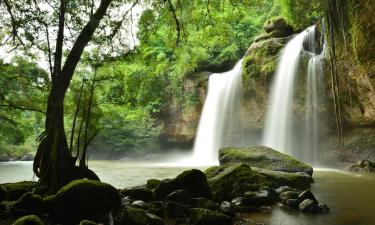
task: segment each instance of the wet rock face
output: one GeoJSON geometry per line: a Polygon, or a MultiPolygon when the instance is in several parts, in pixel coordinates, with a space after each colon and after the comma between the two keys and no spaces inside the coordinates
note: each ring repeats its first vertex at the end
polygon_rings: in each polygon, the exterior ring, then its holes
{"type": "Polygon", "coordinates": [[[375,163],[368,160],[359,160],[357,163],[349,165],[344,169],[351,172],[369,173],[374,173],[375,171],[375,163]]]}

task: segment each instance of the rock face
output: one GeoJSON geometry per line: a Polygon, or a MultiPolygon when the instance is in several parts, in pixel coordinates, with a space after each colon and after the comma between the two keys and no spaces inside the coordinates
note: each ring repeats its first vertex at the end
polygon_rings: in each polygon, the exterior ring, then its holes
{"type": "Polygon", "coordinates": [[[263,146],[254,146],[256,147],[240,148],[225,148],[219,150],[219,158],[220,164],[233,163],[246,163],[252,167],[256,167],[265,169],[270,170],[286,172],[303,172],[308,174],[311,176],[313,172],[313,168],[285,154],[283,154],[270,148],[263,146]]]}
{"type": "Polygon", "coordinates": [[[163,124],[163,127],[160,138],[162,145],[168,147],[191,147],[193,144],[198,125],[202,107],[205,100],[208,78],[211,73],[208,72],[192,73],[183,81],[182,90],[181,99],[175,96],[171,96],[171,102],[158,117],[159,123],[163,124]]]}
{"type": "Polygon", "coordinates": [[[50,204],[49,205],[54,208],[55,213],[62,218],[72,221],[80,221],[83,219],[88,219],[92,217],[97,217],[105,214],[114,209],[119,208],[121,201],[118,191],[111,185],[99,181],[89,180],[75,180],[60,189],[53,197],[49,199],[50,204]]]}
{"type": "Polygon", "coordinates": [[[368,160],[359,160],[357,163],[353,164],[350,165],[345,168],[348,171],[354,172],[371,173],[375,172],[375,163],[368,160]]]}

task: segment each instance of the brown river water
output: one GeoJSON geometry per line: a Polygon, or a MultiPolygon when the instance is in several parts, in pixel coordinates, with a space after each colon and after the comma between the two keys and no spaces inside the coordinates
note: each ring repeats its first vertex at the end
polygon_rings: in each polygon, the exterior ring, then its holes
{"type": "MultiPolygon", "coordinates": [[[[253,221],[263,222],[268,225],[375,225],[375,175],[362,175],[346,173],[336,170],[315,169],[313,177],[315,181],[311,188],[316,197],[319,201],[328,205],[331,209],[330,213],[323,215],[308,215],[276,206],[271,210],[267,212],[255,214],[249,214],[248,217],[253,221]]],[[[138,162],[110,161],[91,161],[89,164],[90,168],[94,170],[104,182],[110,183],[118,188],[128,187],[132,186],[145,184],[146,181],[151,178],[161,179],[174,177],[183,171],[192,167],[167,166],[138,162]]],[[[24,180],[33,180],[32,166],[32,162],[13,162],[9,163],[0,163],[0,183],[13,182],[24,180]]],[[[203,170],[206,168],[199,168],[203,170]]]]}

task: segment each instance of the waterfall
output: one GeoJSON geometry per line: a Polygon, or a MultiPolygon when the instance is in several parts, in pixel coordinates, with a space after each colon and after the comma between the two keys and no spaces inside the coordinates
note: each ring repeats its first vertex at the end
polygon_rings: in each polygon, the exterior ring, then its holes
{"type": "Polygon", "coordinates": [[[316,45],[315,36],[315,26],[312,26],[296,36],[287,44],[283,51],[271,89],[269,103],[269,107],[266,116],[265,126],[263,136],[263,145],[270,147],[282,152],[293,156],[306,162],[313,163],[317,161],[319,146],[319,128],[320,130],[319,105],[320,97],[318,94],[320,88],[322,88],[323,66],[323,58],[324,53],[317,54],[318,50],[316,45]],[[302,127],[296,125],[299,118],[295,113],[296,106],[294,93],[295,91],[294,85],[297,74],[306,74],[304,115],[302,127]],[[302,60],[305,55],[308,58],[307,71],[303,71],[302,60]]]}
{"type": "Polygon", "coordinates": [[[235,143],[234,137],[239,140],[241,132],[237,132],[239,128],[238,123],[239,123],[240,99],[242,87],[242,60],[240,60],[231,71],[220,73],[211,74],[209,78],[207,96],[204,104],[195,141],[193,155],[194,164],[201,165],[209,165],[218,164],[218,150],[222,147],[232,145],[235,143]]]}

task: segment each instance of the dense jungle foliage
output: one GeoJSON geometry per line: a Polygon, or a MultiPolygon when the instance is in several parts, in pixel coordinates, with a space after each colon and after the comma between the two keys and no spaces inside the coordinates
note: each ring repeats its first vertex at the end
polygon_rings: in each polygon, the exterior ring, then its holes
{"type": "MultiPolygon", "coordinates": [[[[184,95],[181,90],[184,79],[193,73],[201,71],[218,72],[228,70],[240,59],[261,29],[267,19],[282,15],[297,31],[318,21],[322,15],[320,1],[289,0],[197,1],[176,0],[171,2],[176,6],[172,15],[168,5],[148,5],[144,7],[138,22],[136,34],[130,34],[136,45],[127,52],[119,56],[103,59],[99,57],[96,49],[87,50],[80,62],[65,99],[65,128],[70,142],[72,126],[76,128],[73,138],[78,140],[85,135],[94,149],[117,151],[155,151],[160,148],[159,137],[162,126],[157,120],[163,109],[171,103],[172,99],[178,99],[186,108],[198,103],[195,95],[184,95]],[[178,19],[176,23],[171,23],[174,15],[178,19]]],[[[43,132],[43,128],[48,90],[51,88],[51,79],[48,74],[48,68],[42,68],[37,55],[15,52],[13,59],[0,60],[0,153],[6,153],[15,159],[26,153],[35,153],[37,146],[36,138],[43,132]]],[[[78,142],[74,145],[83,145],[87,144],[78,142]]]]}

